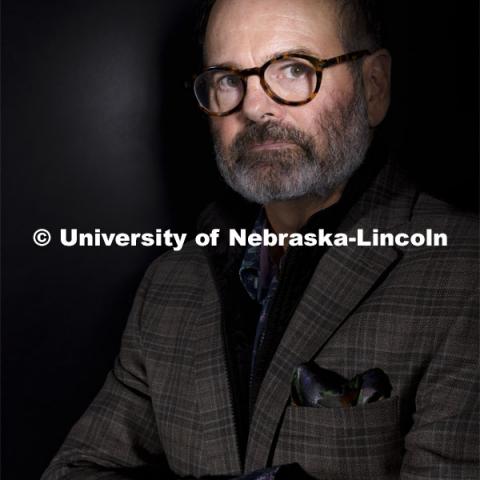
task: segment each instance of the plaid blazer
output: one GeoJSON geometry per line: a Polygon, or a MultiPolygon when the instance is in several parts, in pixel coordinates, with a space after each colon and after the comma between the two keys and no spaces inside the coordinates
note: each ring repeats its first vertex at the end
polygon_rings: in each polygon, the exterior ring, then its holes
{"type": "Polygon", "coordinates": [[[190,243],[181,252],[164,254],[150,266],[139,288],[122,341],[120,354],[100,393],[72,430],[42,479],[89,479],[166,478],[165,465],[175,476],[240,475],[269,465],[297,462],[308,472],[319,479],[399,479],[405,480],[478,479],[478,374],[477,227],[475,221],[432,197],[418,192],[392,165],[387,165],[351,210],[337,231],[351,233],[358,229],[413,233],[429,229],[449,235],[447,247],[372,247],[354,246],[329,248],[321,260],[293,316],[263,380],[252,417],[244,466],[239,455],[223,345],[219,296],[204,249],[190,243]],[[372,367],[380,367],[389,375],[393,388],[392,398],[363,406],[341,409],[295,407],[288,405],[293,368],[310,359],[349,378],[372,367]]]}

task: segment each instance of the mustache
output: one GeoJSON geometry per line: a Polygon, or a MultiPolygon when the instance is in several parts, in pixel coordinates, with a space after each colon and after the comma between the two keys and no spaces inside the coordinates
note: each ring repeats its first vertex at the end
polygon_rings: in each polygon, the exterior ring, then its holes
{"type": "Polygon", "coordinates": [[[255,145],[267,142],[282,142],[295,144],[307,152],[311,152],[314,144],[312,139],[301,131],[293,127],[280,124],[272,121],[262,123],[253,123],[247,126],[243,131],[238,134],[230,147],[231,151],[238,160],[247,153],[250,148],[255,145]]]}

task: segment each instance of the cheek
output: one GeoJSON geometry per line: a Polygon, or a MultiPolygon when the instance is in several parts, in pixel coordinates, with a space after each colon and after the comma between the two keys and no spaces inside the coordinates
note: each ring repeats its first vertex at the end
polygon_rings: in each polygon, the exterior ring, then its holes
{"type": "Polygon", "coordinates": [[[238,121],[236,121],[234,116],[229,116],[227,117],[211,118],[211,128],[212,132],[216,139],[220,142],[222,146],[226,147],[230,146],[236,136],[240,130],[240,125],[238,121]]]}
{"type": "Polygon", "coordinates": [[[324,103],[326,102],[318,102],[316,97],[313,101],[306,105],[296,108],[292,107],[289,118],[285,121],[294,127],[312,137],[318,141],[322,132],[319,124],[319,120],[324,114],[327,108],[331,108],[324,103]]]}
{"type": "Polygon", "coordinates": [[[312,103],[316,103],[318,111],[334,111],[338,105],[348,104],[354,95],[354,81],[351,73],[346,66],[340,65],[336,67],[337,71],[325,72],[324,75],[319,92],[312,103]]]}
{"type": "Polygon", "coordinates": [[[299,107],[303,110],[292,111],[290,116],[289,123],[296,128],[308,134],[312,135],[316,133],[317,125],[317,120],[321,110],[320,110],[318,106],[312,109],[313,105],[307,105],[303,107],[299,107]]]}
{"type": "Polygon", "coordinates": [[[339,84],[332,84],[332,82],[324,81],[317,96],[309,103],[300,108],[291,108],[289,121],[298,128],[311,135],[321,135],[322,129],[320,125],[322,120],[327,120],[333,116],[339,111],[340,107],[349,103],[354,93],[351,83],[339,84]],[[342,85],[344,88],[337,88],[342,85]]]}

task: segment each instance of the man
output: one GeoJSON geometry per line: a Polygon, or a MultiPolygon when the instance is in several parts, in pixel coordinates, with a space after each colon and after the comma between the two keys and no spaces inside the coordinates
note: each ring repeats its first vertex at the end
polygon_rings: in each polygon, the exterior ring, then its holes
{"type": "Polygon", "coordinates": [[[201,230],[222,229],[220,245],[206,249],[191,243],[181,252],[170,252],[153,263],[140,286],[123,339],[120,355],[101,392],[73,429],[43,479],[164,478],[167,466],[173,477],[239,476],[257,471],[274,478],[270,466],[298,464],[294,479],[301,471],[320,479],[388,478],[417,479],[472,479],[478,476],[477,374],[476,245],[474,222],[443,203],[417,191],[396,168],[372,133],[387,114],[390,90],[390,54],[380,47],[370,2],[328,0],[216,0],[208,11],[204,50],[205,69],[195,80],[195,93],[202,109],[209,113],[219,168],[228,184],[249,202],[226,202],[208,209],[202,218],[201,230]],[[372,403],[328,408],[292,404],[292,375],[299,365],[307,363],[349,378],[373,368],[381,368],[391,381],[392,393],[372,403]],[[406,244],[380,247],[356,245],[276,248],[229,246],[227,230],[241,228],[260,233],[267,229],[276,233],[344,232],[350,238],[359,230],[411,234],[429,229],[448,235],[448,246],[435,247],[406,244]]]}

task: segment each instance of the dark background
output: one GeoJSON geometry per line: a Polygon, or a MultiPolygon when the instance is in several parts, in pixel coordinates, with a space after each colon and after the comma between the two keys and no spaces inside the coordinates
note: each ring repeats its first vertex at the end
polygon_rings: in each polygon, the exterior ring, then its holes
{"type": "MultiPolygon", "coordinates": [[[[223,189],[216,173],[205,122],[182,83],[194,71],[193,0],[158,1],[152,0],[3,0],[2,7],[2,478],[26,480],[39,478],[68,431],[100,387],[116,353],[134,293],[146,266],[163,251],[157,248],[61,248],[55,240],[45,249],[34,246],[31,235],[38,228],[77,228],[81,231],[146,232],[159,228],[192,232],[199,211],[223,189]]],[[[476,207],[478,187],[478,19],[476,0],[441,5],[435,1],[385,1],[388,24],[388,44],[394,56],[394,99],[388,123],[393,144],[414,178],[430,191],[468,210],[476,207]]]]}

